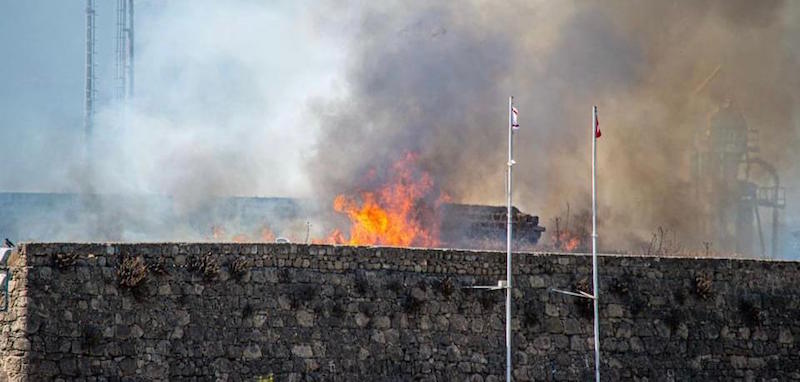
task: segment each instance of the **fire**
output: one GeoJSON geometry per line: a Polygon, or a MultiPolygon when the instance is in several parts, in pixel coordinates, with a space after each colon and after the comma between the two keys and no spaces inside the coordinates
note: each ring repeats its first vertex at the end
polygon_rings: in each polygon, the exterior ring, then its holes
{"type": "Polygon", "coordinates": [[[589,229],[591,226],[591,214],[589,210],[583,210],[571,215],[569,203],[567,206],[564,216],[558,216],[553,219],[554,232],[552,238],[552,244],[554,249],[568,252],[583,251],[587,250],[587,244],[590,237],[589,229]]]}
{"type": "Polygon", "coordinates": [[[225,236],[225,230],[220,226],[215,225],[211,227],[211,234],[210,239],[211,239],[215,241],[223,240],[225,236]]]}
{"type": "Polygon", "coordinates": [[[311,244],[342,244],[348,241],[345,237],[343,233],[338,229],[333,229],[326,239],[313,239],[311,244]]]}
{"type": "Polygon", "coordinates": [[[585,249],[585,245],[584,239],[587,235],[572,230],[564,229],[560,229],[553,234],[553,248],[560,251],[572,252],[572,251],[585,249]]]}
{"type": "Polygon", "coordinates": [[[581,240],[580,236],[570,231],[565,230],[558,233],[558,237],[556,239],[556,243],[555,245],[556,249],[562,250],[570,252],[575,250],[581,246],[581,240]]]}
{"type": "Polygon", "coordinates": [[[275,234],[268,228],[267,227],[263,227],[260,232],[260,240],[263,242],[274,242],[276,238],[275,234]]]}
{"type": "Polygon", "coordinates": [[[357,245],[377,245],[430,247],[438,245],[438,224],[435,218],[437,208],[441,203],[441,196],[437,198],[433,180],[429,173],[419,170],[416,165],[417,156],[410,153],[391,166],[389,180],[375,191],[362,191],[359,198],[341,194],[334,199],[333,207],[335,211],[347,216],[350,221],[349,239],[340,230],[334,230],[326,241],[330,243],[357,245]]]}
{"type": "Polygon", "coordinates": [[[211,234],[206,238],[213,241],[230,241],[236,243],[251,243],[259,241],[264,242],[274,242],[276,237],[272,231],[267,227],[262,227],[257,235],[249,235],[245,233],[238,233],[228,237],[228,235],[223,227],[218,225],[211,226],[211,234]],[[256,237],[260,238],[258,240],[254,239],[256,237]]]}

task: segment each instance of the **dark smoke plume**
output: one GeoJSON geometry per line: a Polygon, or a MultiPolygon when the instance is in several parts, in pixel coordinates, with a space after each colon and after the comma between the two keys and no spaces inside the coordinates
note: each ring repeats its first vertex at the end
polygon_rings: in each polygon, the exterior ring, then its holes
{"type": "Polygon", "coordinates": [[[598,104],[603,134],[599,143],[601,234],[606,249],[635,249],[659,226],[671,228],[687,246],[698,246],[707,239],[698,235],[692,222],[696,207],[689,196],[690,162],[695,137],[706,129],[709,117],[725,99],[732,99],[751,127],[760,130],[761,157],[776,164],[788,187],[786,221],[795,221],[799,209],[790,202],[797,199],[797,145],[800,140],[800,3],[776,1],[683,1],[666,2],[608,1],[593,2],[551,1],[488,2],[474,1],[372,2],[352,14],[356,25],[349,57],[348,96],[321,103],[317,111],[323,126],[309,168],[320,195],[327,197],[359,188],[358,179],[371,168],[383,168],[409,151],[419,153],[421,165],[456,202],[503,204],[507,96],[516,94],[522,127],[515,144],[517,154],[515,204],[544,218],[555,216],[569,202],[576,209],[589,208],[589,159],[591,105],[598,104]]]}

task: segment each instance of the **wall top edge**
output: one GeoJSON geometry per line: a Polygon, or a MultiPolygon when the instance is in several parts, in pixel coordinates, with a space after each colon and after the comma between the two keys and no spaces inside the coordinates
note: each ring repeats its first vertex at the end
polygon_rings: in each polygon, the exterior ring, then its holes
{"type": "MultiPolygon", "coordinates": [[[[495,256],[504,256],[506,251],[479,250],[452,248],[430,248],[375,246],[362,246],[286,243],[242,243],[220,242],[25,242],[17,245],[19,251],[31,255],[35,255],[44,249],[52,249],[58,247],[63,249],[88,250],[95,249],[102,253],[114,253],[113,248],[146,247],[199,247],[203,249],[214,249],[229,252],[247,252],[247,249],[257,248],[286,249],[295,248],[290,252],[318,252],[322,250],[326,252],[355,251],[361,253],[374,250],[392,253],[402,252],[410,254],[439,254],[495,256]]],[[[720,261],[743,262],[790,263],[800,264],[798,260],[745,258],[746,257],[714,256],[705,257],[699,256],[647,256],[624,253],[598,253],[598,256],[605,258],[633,259],[655,261],[720,261]]],[[[591,253],[580,253],[541,251],[514,251],[514,256],[569,257],[591,257],[591,253]]]]}

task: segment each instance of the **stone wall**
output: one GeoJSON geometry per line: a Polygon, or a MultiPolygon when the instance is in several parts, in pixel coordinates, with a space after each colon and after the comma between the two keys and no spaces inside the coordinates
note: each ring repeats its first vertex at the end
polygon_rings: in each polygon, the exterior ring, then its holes
{"type": "MultiPolygon", "coordinates": [[[[500,381],[504,373],[503,292],[469,289],[465,286],[494,284],[505,276],[505,254],[439,250],[288,245],[182,244],[33,244],[22,245],[12,264],[11,308],[0,314],[0,380],[266,380],[271,374],[275,381],[308,380],[440,380],[500,381]]],[[[741,260],[602,256],[601,265],[601,328],[604,380],[696,381],[731,380],[800,380],[800,263],[741,260]]],[[[550,292],[547,287],[590,290],[590,258],[579,255],[515,254],[514,340],[516,380],[590,380],[593,372],[591,308],[588,301],[550,292]]]]}

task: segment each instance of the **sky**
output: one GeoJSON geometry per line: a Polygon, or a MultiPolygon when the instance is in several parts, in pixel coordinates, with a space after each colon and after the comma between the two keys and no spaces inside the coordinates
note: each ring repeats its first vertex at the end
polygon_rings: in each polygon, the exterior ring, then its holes
{"type": "Polygon", "coordinates": [[[207,1],[156,1],[140,0],[136,2],[136,98],[127,113],[126,125],[119,123],[119,107],[113,99],[115,60],[116,2],[96,1],[97,157],[102,157],[94,174],[87,174],[82,167],[85,22],[84,1],[0,1],[0,46],[6,58],[0,64],[0,138],[8,144],[13,142],[14,153],[0,163],[0,191],[58,192],[83,190],[89,178],[96,179],[93,188],[101,192],[181,193],[183,188],[199,188],[210,192],[243,195],[305,195],[310,187],[298,166],[309,153],[316,122],[305,116],[316,98],[329,97],[342,90],[337,78],[343,69],[343,34],[325,35],[309,16],[309,2],[207,1]]]}
{"type": "Polygon", "coordinates": [[[0,170],[4,174],[0,186],[4,191],[17,190],[53,190],[61,188],[65,184],[54,184],[51,179],[64,177],[69,170],[58,164],[71,162],[76,146],[80,145],[82,122],[82,99],[84,58],[83,53],[83,7],[77,2],[33,1],[21,2],[3,1],[0,5],[0,47],[5,54],[0,66],[0,135],[9,147],[13,147],[16,154],[7,156],[0,164],[0,170]],[[49,155],[26,155],[21,153],[43,153],[49,155]]]}

